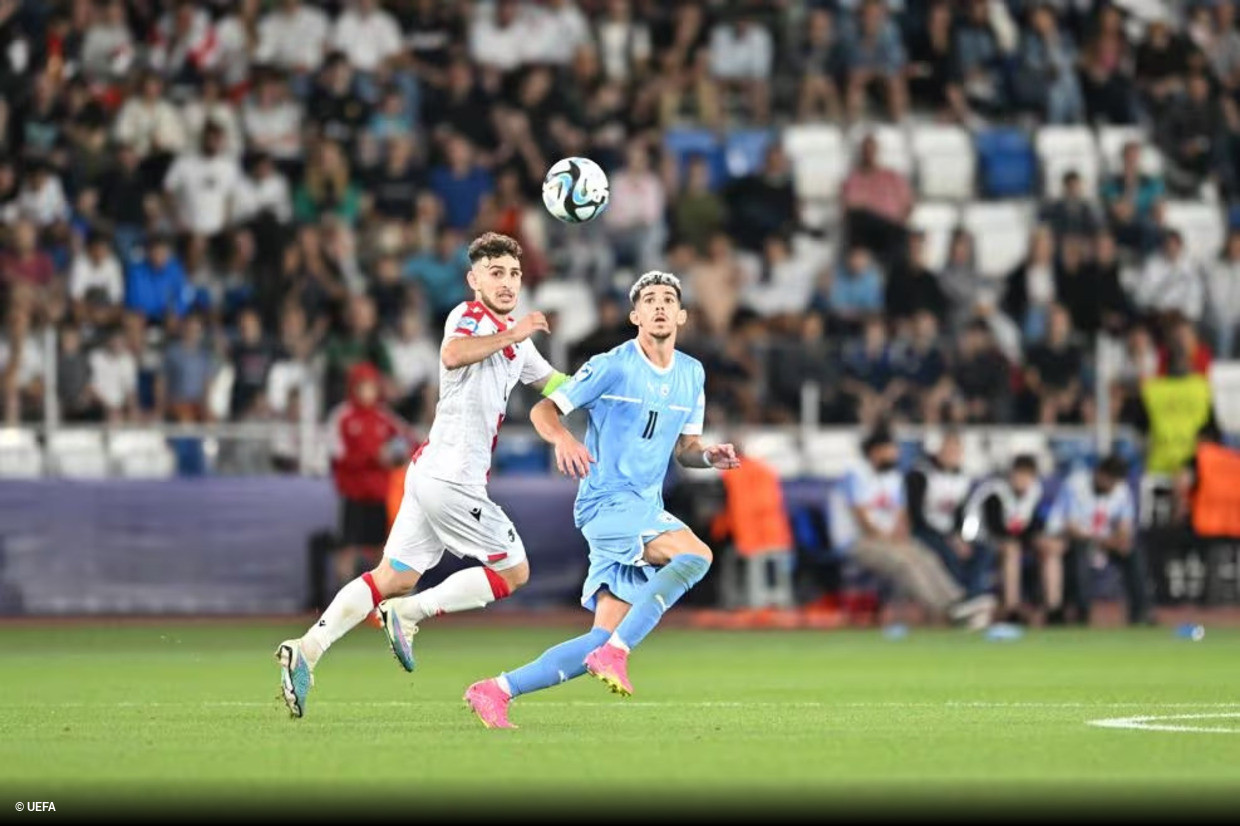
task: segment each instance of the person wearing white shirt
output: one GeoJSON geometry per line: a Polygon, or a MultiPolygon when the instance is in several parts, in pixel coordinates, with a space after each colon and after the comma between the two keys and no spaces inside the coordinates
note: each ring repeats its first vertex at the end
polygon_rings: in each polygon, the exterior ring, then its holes
{"type": "Polygon", "coordinates": [[[892,580],[903,591],[937,615],[969,628],[981,628],[989,624],[995,605],[995,599],[988,593],[969,598],[933,552],[912,537],[906,506],[904,478],[898,467],[899,449],[891,433],[881,426],[868,436],[862,444],[864,460],[846,474],[842,484],[842,494],[831,514],[832,539],[837,548],[849,554],[864,568],[892,580]]]}
{"type": "Polygon", "coordinates": [[[491,5],[479,4],[469,28],[469,47],[471,59],[485,68],[506,72],[519,68],[527,62],[527,49],[536,36],[531,30],[527,11],[515,0],[499,0],[491,5]]]}
{"type": "Polygon", "coordinates": [[[655,269],[662,252],[667,235],[665,218],[666,196],[663,180],[652,170],[646,147],[640,142],[634,140],[628,148],[626,165],[611,177],[611,199],[608,210],[603,214],[603,221],[610,243],[619,253],[632,255],[637,269],[643,271],[655,269]]]}
{"type": "Polygon", "coordinates": [[[1208,299],[1208,319],[1214,335],[1214,356],[1220,359],[1231,359],[1235,354],[1235,343],[1237,331],[1240,327],[1240,230],[1233,230],[1228,236],[1223,256],[1209,267],[1206,276],[1206,292],[1208,299]]]}
{"type": "Polygon", "coordinates": [[[596,34],[600,52],[600,59],[604,72],[609,79],[622,82],[627,81],[634,72],[644,66],[650,59],[653,50],[650,29],[645,23],[633,20],[630,0],[609,0],[606,16],[598,25],[596,34]]]}
{"type": "Polygon", "coordinates": [[[1177,313],[1195,322],[1200,321],[1203,313],[1205,294],[1201,267],[1185,249],[1182,235],[1177,230],[1169,230],[1165,236],[1162,250],[1148,259],[1133,290],[1132,299],[1139,309],[1155,313],[1177,313]]]}
{"type": "MultiPolygon", "coordinates": [[[[1078,623],[1089,624],[1094,569],[1104,566],[1109,559],[1119,566],[1123,575],[1129,625],[1150,623],[1147,571],[1143,548],[1136,540],[1135,506],[1128,480],[1127,464],[1119,457],[1112,455],[1103,459],[1092,473],[1080,470],[1065,481],[1047,517],[1047,533],[1059,537],[1055,553],[1045,558],[1043,564],[1060,568],[1055,576],[1062,581],[1065,567],[1070,574],[1068,585],[1073,586],[1078,623]]],[[[1047,588],[1047,624],[1063,624],[1062,589],[1052,593],[1047,588]]],[[[1053,584],[1052,577],[1047,577],[1048,585],[1053,584]]]]}
{"type": "Polygon", "coordinates": [[[16,199],[17,217],[31,221],[41,228],[66,220],[69,216],[69,205],[59,177],[51,172],[50,166],[41,161],[36,161],[32,165],[16,199]]]}
{"type": "Polygon", "coordinates": [[[164,86],[162,79],[156,74],[147,72],[139,83],[139,94],[129,97],[121,108],[114,127],[114,134],[118,142],[132,146],[141,158],[151,153],[176,153],[186,145],[182,120],[176,108],[163,98],[164,86]]]}
{"type": "Polygon", "coordinates": [[[204,130],[201,154],[179,156],[170,167],[164,181],[164,188],[173,203],[178,220],[183,228],[197,236],[208,237],[216,235],[229,225],[234,207],[234,201],[242,176],[238,161],[222,152],[223,132],[216,124],[208,124],[204,130]]]}
{"type": "Polygon", "coordinates": [[[119,261],[111,249],[107,238],[102,232],[92,231],[88,237],[85,250],[75,255],[69,273],[68,288],[71,299],[76,303],[84,302],[96,295],[100,296],[108,305],[119,306],[124,300],[124,275],[119,261]]]}
{"type": "Polygon", "coordinates": [[[224,98],[220,78],[209,74],[202,83],[200,94],[182,105],[181,113],[188,144],[199,146],[206,123],[215,123],[222,129],[224,137],[222,151],[226,154],[236,157],[240,157],[244,149],[239,118],[232,103],[224,98]]]}
{"type": "Polygon", "coordinates": [[[124,333],[118,328],[109,334],[105,345],[92,351],[89,356],[91,390],[103,408],[109,422],[128,417],[132,418],[136,411],[136,396],[138,384],[138,365],[134,356],[125,345],[124,333]]]}
{"type": "Polygon", "coordinates": [[[326,15],[317,8],[303,4],[300,0],[280,0],[278,8],[264,15],[259,26],[259,43],[256,55],[257,62],[274,65],[284,70],[304,75],[317,70],[323,61],[330,31],[330,23],[326,15]]]}
{"type": "Polygon", "coordinates": [[[81,51],[81,61],[83,73],[92,80],[108,81],[124,75],[128,70],[135,56],[133,38],[127,21],[124,3],[120,0],[109,0],[103,4],[100,15],[91,22],[83,37],[81,51]]]}
{"type": "Polygon", "coordinates": [[[773,65],[773,38],[767,28],[756,21],[742,14],[733,24],[721,23],[712,28],[709,46],[709,63],[712,77],[739,90],[747,97],[752,117],[759,122],[765,122],[769,114],[769,82],[773,65]]]}
{"type": "Polygon", "coordinates": [[[269,213],[279,224],[288,224],[292,217],[291,191],[287,178],[277,169],[270,155],[260,154],[254,159],[252,174],[244,178],[237,193],[236,208],[237,221],[242,222],[252,220],[265,212],[269,213]]]}
{"type": "Polygon", "coordinates": [[[259,46],[259,18],[261,10],[261,0],[240,0],[232,14],[221,19],[215,27],[218,53],[218,69],[225,87],[231,89],[240,85],[248,80],[252,63],[259,46]]]}
{"type": "Polygon", "coordinates": [[[409,422],[429,421],[434,409],[439,376],[439,349],[423,332],[421,320],[416,312],[407,308],[399,318],[395,333],[385,336],[383,340],[391,365],[391,375],[396,393],[393,409],[409,422]]]}
{"type": "Polygon", "coordinates": [[[399,53],[402,47],[402,40],[400,28],[394,17],[379,6],[376,0],[353,0],[336,20],[331,35],[331,43],[334,48],[344,53],[352,66],[359,72],[372,73],[382,68],[386,61],[399,53]]]}
{"type": "Polygon", "coordinates": [[[246,101],[242,110],[242,124],[248,146],[252,150],[268,153],[278,161],[294,161],[302,156],[302,128],[303,112],[300,104],[288,96],[286,86],[279,77],[269,74],[259,79],[257,88],[246,101]]]}
{"type": "Polygon", "coordinates": [[[571,62],[580,48],[591,45],[591,34],[588,20],[573,0],[548,0],[545,4],[530,10],[530,29],[532,36],[527,46],[526,56],[530,62],[566,66],[571,62]]]}

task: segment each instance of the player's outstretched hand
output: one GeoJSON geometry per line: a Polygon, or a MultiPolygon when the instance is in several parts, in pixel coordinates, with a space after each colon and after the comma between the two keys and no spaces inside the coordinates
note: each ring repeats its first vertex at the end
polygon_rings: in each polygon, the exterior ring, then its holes
{"type": "Polygon", "coordinates": [[[525,316],[513,326],[513,331],[517,336],[519,341],[524,341],[538,331],[549,332],[549,326],[545,316],[542,312],[534,311],[525,316]]]}
{"type": "Polygon", "coordinates": [[[580,479],[586,477],[589,471],[589,464],[596,462],[585,446],[574,438],[567,438],[555,444],[555,454],[557,467],[561,473],[572,478],[580,479]]]}
{"type": "Polygon", "coordinates": [[[705,448],[705,457],[712,467],[721,470],[734,469],[740,467],[740,460],[732,444],[719,444],[705,448]]]}

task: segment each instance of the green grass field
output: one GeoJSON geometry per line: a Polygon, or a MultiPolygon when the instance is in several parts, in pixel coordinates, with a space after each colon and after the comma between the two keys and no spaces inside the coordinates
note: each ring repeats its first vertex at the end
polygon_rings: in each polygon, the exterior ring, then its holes
{"type": "Polygon", "coordinates": [[[409,676],[397,668],[377,630],[359,628],[323,660],[304,720],[290,720],[278,699],[271,648],[297,629],[273,624],[170,625],[108,629],[92,626],[0,627],[0,788],[14,800],[52,800],[58,813],[103,814],[126,805],[176,804],[182,813],[243,804],[318,807],[381,801],[412,813],[419,807],[495,808],[590,800],[653,808],[665,801],[686,805],[830,804],[836,807],[971,806],[981,803],[1217,806],[1240,801],[1240,632],[1212,630],[1200,644],[1179,640],[1168,630],[1034,632],[1019,642],[993,643],[960,633],[915,630],[905,641],[886,640],[879,632],[710,632],[668,629],[656,633],[633,659],[634,698],[616,699],[589,677],[516,703],[517,732],[485,731],[459,701],[468,682],[518,664],[566,635],[565,630],[428,626],[418,638],[419,671],[409,676]],[[1234,729],[1236,733],[1110,729],[1087,724],[1100,718],[1212,714],[1170,725],[1234,729]]]}

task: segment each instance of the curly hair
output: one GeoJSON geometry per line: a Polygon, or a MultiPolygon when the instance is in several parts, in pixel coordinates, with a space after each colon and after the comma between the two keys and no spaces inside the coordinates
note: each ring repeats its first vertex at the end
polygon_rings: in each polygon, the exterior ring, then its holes
{"type": "Polygon", "coordinates": [[[679,301],[682,293],[680,280],[674,274],[653,270],[643,274],[631,287],[629,294],[631,304],[635,307],[644,289],[651,286],[670,286],[675,292],[679,301]]]}
{"type": "Polygon", "coordinates": [[[519,259],[522,254],[522,249],[519,243],[510,236],[494,232],[486,232],[479,236],[469,245],[467,254],[470,263],[474,264],[483,259],[492,258],[509,255],[519,259]]]}

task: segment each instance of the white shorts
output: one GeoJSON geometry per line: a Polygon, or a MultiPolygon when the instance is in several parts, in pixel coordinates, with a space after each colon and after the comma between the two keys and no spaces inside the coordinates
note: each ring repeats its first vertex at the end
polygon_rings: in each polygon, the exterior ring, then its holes
{"type": "Polygon", "coordinates": [[[521,539],[505,512],[488,497],[485,485],[465,485],[432,478],[417,472],[415,464],[411,464],[406,473],[403,499],[384,548],[384,555],[397,570],[412,570],[423,573],[438,564],[445,549],[459,557],[475,559],[494,570],[500,571],[515,567],[526,560],[526,553],[521,539]]]}

